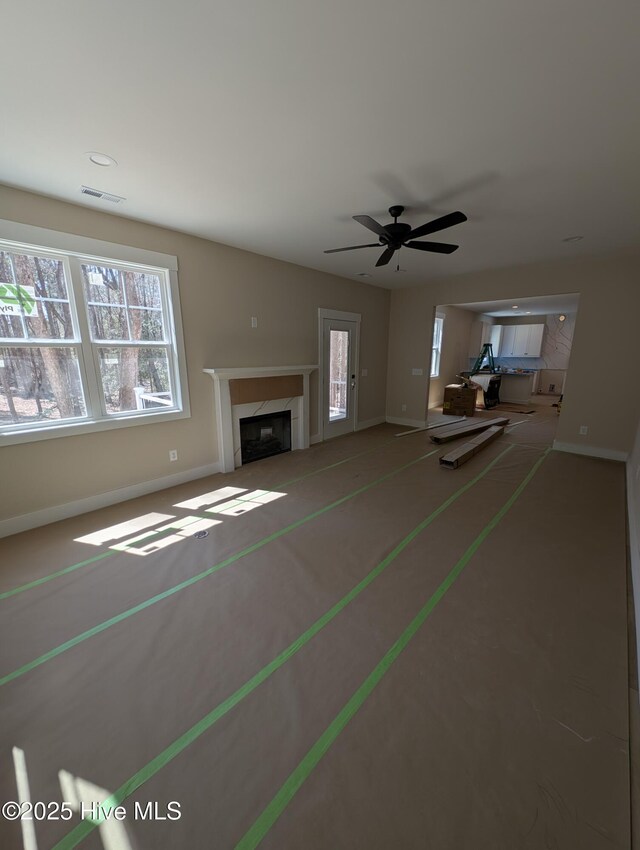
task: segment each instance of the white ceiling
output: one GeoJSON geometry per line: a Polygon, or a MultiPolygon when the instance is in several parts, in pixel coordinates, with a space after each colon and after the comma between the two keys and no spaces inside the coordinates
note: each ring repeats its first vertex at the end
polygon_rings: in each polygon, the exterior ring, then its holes
{"type": "Polygon", "coordinates": [[[3,8],[1,182],[126,216],[175,228],[252,251],[348,277],[367,271],[367,282],[390,287],[417,284],[439,276],[517,263],[611,250],[640,243],[640,110],[638,106],[640,4],[635,0],[534,0],[398,0],[394,3],[368,0],[250,0],[240,3],[229,0],[112,0],[108,3],[66,0],[48,3],[20,0],[3,8]],[[460,208],[470,221],[432,238],[461,245],[456,254],[444,256],[403,249],[398,256],[401,268],[374,269],[377,248],[325,256],[323,249],[377,241],[350,216],[365,213],[387,221],[386,209],[393,203],[406,204],[411,225],[460,208]],[[83,183],[127,198],[119,208],[78,194],[83,183]],[[83,153],[98,150],[118,160],[116,169],[90,165],[83,153]],[[581,242],[565,243],[563,237],[583,235],[581,242]]]}
{"type": "Polygon", "coordinates": [[[471,311],[495,317],[504,317],[508,316],[568,314],[574,313],[578,311],[579,294],[558,294],[560,295],[536,296],[506,300],[467,303],[454,305],[471,311]]]}

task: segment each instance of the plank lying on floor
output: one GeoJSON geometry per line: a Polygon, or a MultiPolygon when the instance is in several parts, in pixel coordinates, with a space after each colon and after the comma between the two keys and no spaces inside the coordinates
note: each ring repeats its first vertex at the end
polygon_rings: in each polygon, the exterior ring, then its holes
{"type": "Polygon", "coordinates": [[[467,417],[465,415],[452,419],[448,416],[444,417],[442,421],[438,420],[430,423],[427,420],[427,425],[423,427],[415,428],[395,434],[394,437],[402,437],[417,433],[421,433],[425,431],[448,426],[465,421],[467,417]]]}
{"type": "Polygon", "coordinates": [[[491,427],[507,425],[511,419],[505,417],[498,417],[500,418],[480,420],[476,422],[446,429],[439,429],[437,433],[430,436],[430,440],[438,444],[457,439],[464,436],[486,430],[491,427]]]}
{"type": "Polygon", "coordinates": [[[492,426],[478,436],[439,458],[440,464],[446,468],[456,469],[470,459],[487,445],[492,442],[504,433],[505,425],[500,426],[492,426]]]}

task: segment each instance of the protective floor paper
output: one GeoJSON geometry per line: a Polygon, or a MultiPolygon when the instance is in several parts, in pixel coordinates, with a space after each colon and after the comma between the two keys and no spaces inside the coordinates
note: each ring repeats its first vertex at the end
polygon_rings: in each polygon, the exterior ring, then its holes
{"type": "MultiPolygon", "coordinates": [[[[36,846],[167,850],[201,848],[433,850],[524,850],[630,847],[624,465],[550,451],[558,414],[541,408],[455,471],[441,469],[438,456],[456,446],[434,447],[427,432],[396,440],[397,426],[385,425],[97,511],[0,541],[0,798],[17,801],[16,764],[24,764],[31,802],[68,803],[71,820],[35,820],[36,846]],[[110,796],[127,814],[122,821],[90,819],[90,804],[110,796]],[[86,819],[75,811],[84,802],[86,819]]],[[[19,821],[0,819],[0,847],[24,847],[19,821]]]]}

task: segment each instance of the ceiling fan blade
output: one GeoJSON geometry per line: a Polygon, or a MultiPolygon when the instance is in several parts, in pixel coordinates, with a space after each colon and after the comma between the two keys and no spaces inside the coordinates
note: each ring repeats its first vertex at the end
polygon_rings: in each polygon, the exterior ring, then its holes
{"type": "Polygon", "coordinates": [[[394,254],[396,249],[392,247],[388,247],[382,254],[376,263],[376,267],[384,266],[389,263],[394,254]]]}
{"type": "Polygon", "coordinates": [[[438,218],[419,227],[413,230],[409,233],[407,238],[413,239],[422,236],[439,231],[463,222],[468,219],[461,211],[457,211],[438,218]]]}
{"type": "Polygon", "coordinates": [[[342,248],[325,250],[324,253],[333,253],[352,250],[361,248],[376,247],[380,247],[380,243],[371,243],[366,245],[350,246],[342,248]]]}
{"type": "Polygon", "coordinates": [[[377,234],[381,236],[388,235],[384,227],[368,215],[358,215],[353,217],[353,219],[377,234]]]}
{"type": "Polygon", "coordinates": [[[407,243],[404,243],[406,247],[414,248],[419,250],[447,254],[453,253],[460,246],[451,244],[435,242],[427,242],[411,241],[407,243]]]}

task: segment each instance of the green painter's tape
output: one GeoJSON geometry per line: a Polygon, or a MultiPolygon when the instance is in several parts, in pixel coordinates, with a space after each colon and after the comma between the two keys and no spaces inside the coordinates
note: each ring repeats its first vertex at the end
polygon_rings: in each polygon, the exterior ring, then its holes
{"type": "MultiPolygon", "coordinates": [[[[509,446],[485,467],[481,472],[455,492],[417,526],[359,583],[291,644],[236,691],[177,739],[118,788],[103,804],[104,809],[119,805],[129,796],[157,773],[289,660],[373,582],[421,532],[455,501],[485,476],[514,446],[509,446]]],[[[99,823],[86,820],[81,823],[55,846],[52,850],[70,850],[83,840],[99,823]]]]}
{"type": "Polygon", "coordinates": [[[335,468],[358,458],[379,450],[388,445],[397,442],[395,439],[386,441],[372,448],[348,457],[342,460],[333,463],[321,468],[273,486],[273,490],[278,490],[282,487],[298,482],[317,474],[335,468]]]}
{"type": "MultiPolygon", "coordinates": [[[[67,574],[96,562],[121,553],[109,550],[93,557],[71,565],[7,591],[0,592],[0,601],[29,590],[56,578],[67,574]]],[[[298,477],[272,486],[272,490],[278,490],[283,487],[292,484],[342,465],[365,455],[374,452],[396,441],[391,440],[362,452],[321,468],[317,469],[298,477]]],[[[148,543],[150,538],[163,532],[150,532],[149,539],[144,540],[148,543]]]]}
{"type": "Polygon", "coordinates": [[[61,569],[55,572],[15,588],[11,590],[0,593],[0,600],[13,596],[47,582],[58,577],[74,571],[90,564],[111,556],[116,553],[109,551],[99,554],[83,561],[61,569]]]}
{"type": "Polygon", "coordinates": [[[314,519],[328,512],[436,453],[437,448],[357,489],[326,506],[315,511],[249,546],[198,574],[81,633],[8,674],[0,678],[0,687],[58,656],[88,639],[165,599],[195,584],[314,519]]]}
{"type": "Polygon", "coordinates": [[[235,850],[254,850],[260,843],[322,758],[380,681],[403,650],[408,644],[461,573],[483,542],[512,506],[535,474],[550,450],[547,449],[512,495],[468,548],[432,596],[326,729],[296,767],[254,823],[237,844],[235,850]]]}

